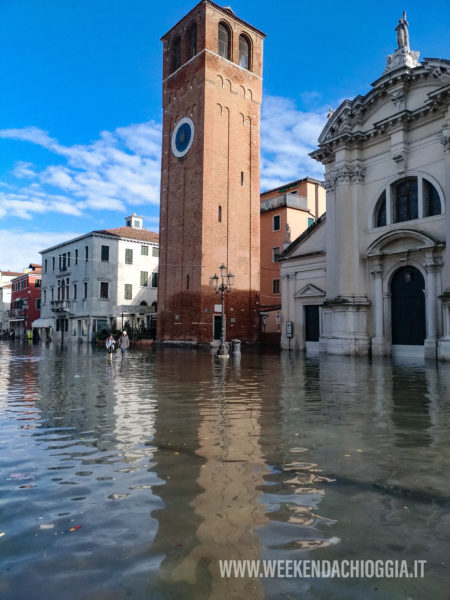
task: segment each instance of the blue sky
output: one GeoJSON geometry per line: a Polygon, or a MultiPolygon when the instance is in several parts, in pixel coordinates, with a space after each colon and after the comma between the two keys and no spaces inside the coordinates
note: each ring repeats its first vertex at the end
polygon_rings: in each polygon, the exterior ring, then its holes
{"type": "MultiPolygon", "coordinates": [[[[0,0],[0,269],[20,269],[39,259],[38,250],[94,229],[124,225],[124,217],[134,211],[144,216],[146,228],[158,231],[159,195],[159,166],[161,123],[161,36],[197,3],[184,0],[0,0]]],[[[336,108],[343,99],[366,93],[385,68],[385,57],[396,49],[395,26],[405,8],[409,22],[411,49],[421,51],[421,57],[450,58],[450,3],[438,0],[423,1],[329,2],[226,0],[237,15],[267,33],[264,50],[264,92],[261,127],[261,185],[263,190],[308,175],[321,178],[322,168],[306,155],[313,149],[330,107],[336,108]]]]}

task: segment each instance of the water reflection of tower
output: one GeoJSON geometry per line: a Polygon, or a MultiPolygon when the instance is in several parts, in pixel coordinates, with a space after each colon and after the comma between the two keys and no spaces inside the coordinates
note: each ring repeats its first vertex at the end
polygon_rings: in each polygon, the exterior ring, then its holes
{"type": "Polygon", "coordinates": [[[155,558],[162,559],[158,580],[152,584],[152,590],[160,590],[168,586],[175,597],[187,596],[189,585],[185,582],[175,582],[172,577],[172,572],[197,543],[195,534],[200,520],[191,504],[202,489],[196,482],[203,462],[195,453],[198,446],[198,430],[201,419],[195,393],[200,377],[202,355],[193,352],[189,355],[172,349],[168,352],[161,350],[156,354],[155,373],[155,391],[158,400],[153,441],[155,449],[153,457],[154,463],[153,469],[161,481],[161,485],[154,486],[153,491],[162,501],[163,507],[152,512],[152,517],[158,521],[158,528],[150,552],[155,558]],[[188,359],[189,368],[184,370],[177,367],[188,359]]]}
{"type": "Polygon", "coordinates": [[[175,398],[166,393],[158,415],[155,440],[160,448],[155,455],[161,462],[155,467],[157,474],[167,482],[158,492],[165,504],[165,509],[153,513],[159,522],[156,546],[152,550],[165,552],[166,556],[161,565],[161,585],[186,594],[188,589],[195,590],[195,598],[263,597],[259,581],[236,578],[220,578],[219,559],[259,559],[261,552],[259,538],[254,529],[264,524],[264,507],[258,500],[261,494],[258,490],[266,470],[260,447],[260,409],[259,386],[250,380],[244,381],[233,374],[233,364],[216,363],[209,355],[196,355],[188,377],[179,375],[178,383],[187,401],[187,409],[181,414],[175,398]],[[178,443],[167,448],[167,428],[178,443]],[[179,448],[179,455],[174,454],[174,447],[179,448]],[[166,445],[161,448],[161,442],[165,437],[166,445]]]}

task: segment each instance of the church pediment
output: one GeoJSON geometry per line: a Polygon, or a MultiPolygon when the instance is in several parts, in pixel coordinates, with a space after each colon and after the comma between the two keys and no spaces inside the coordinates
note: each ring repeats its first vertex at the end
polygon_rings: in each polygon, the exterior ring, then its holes
{"type": "Polygon", "coordinates": [[[424,249],[433,248],[441,244],[438,241],[427,235],[417,231],[401,229],[385,234],[373,242],[369,247],[367,251],[367,256],[370,257],[384,255],[390,255],[420,250],[424,249]]]}
{"type": "Polygon", "coordinates": [[[352,101],[346,99],[334,112],[330,111],[328,120],[319,137],[319,149],[309,155],[321,161],[325,151],[343,142],[360,143],[387,130],[401,122],[415,121],[428,115],[430,111],[448,97],[448,84],[450,80],[450,61],[441,59],[427,59],[413,68],[396,69],[387,72],[379,79],[372,84],[373,88],[367,95],[355,97],[352,101]]]}
{"type": "Polygon", "coordinates": [[[351,113],[352,102],[349,100],[344,100],[344,102],[340,105],[336,111],[330,113],[328,120],[319,137],[319,144],[337,136],[349,128],[349,120],[348,118],[351,113]]]}
{"type": "Polygon", "coordinates": [[[320,296],[325,296],[325,291],[318,287],[312,284],[307,284],[302,288],[295,293],[294,296],[296,298],[315,297],[320,296]]]}

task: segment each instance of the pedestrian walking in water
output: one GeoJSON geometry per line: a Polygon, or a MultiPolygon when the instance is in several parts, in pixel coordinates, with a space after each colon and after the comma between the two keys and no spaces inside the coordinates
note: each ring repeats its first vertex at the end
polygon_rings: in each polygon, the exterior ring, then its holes
{"type": "Polygon", "coordinates": [[[125,356],[126,351],[129,347],[130,343],[129,338],[125,329],[119,339],[119,347],[121,348],[122,358],[125,356]]]}
{"type": "Polygon", "coordinates": [[[112,354],[114,352],[115,348],[115,341],[113,335],[111,334],[106,340],[106,347],[108,354],[112,354]]]}

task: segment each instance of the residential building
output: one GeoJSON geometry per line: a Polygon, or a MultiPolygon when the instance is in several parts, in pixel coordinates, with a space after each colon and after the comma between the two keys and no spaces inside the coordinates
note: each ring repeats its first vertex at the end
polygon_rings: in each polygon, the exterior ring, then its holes
{"type": "Polygon", "coordinates": [[[446,206],[450,193],[450,60],[428,58],[418,62],[419,53],[410,50],[406,35],[398,38],[398,48],[387,59],[385,71],[367,94],[343,102],[330,117],[319,138],[319,148],[311,155],[325,165],[326,217],[288,247],[282,255],[282,321],[294,323],[294,337],[289,341],[283,328],[282,345],[304,349],[307,342],[316,344],[319,350],[327,353],[383,355],[410,351],[424,358],[450,360],[450,213],[446,206]]]}
{"type": "Polygon", "coordinates": [[[144,229],[142,217],[134,214],[126,218],[126,226],[94,231],[42,251],[43,276],[41,317],[33,326],[39,329],[41,336],[60,339],[70,339],[76,341],[92,341],[97,331],[118,329],[126,326],[132,328],[148,328],[157,314],[158,258],[159,251],[158,234],[144,229]]]}
{"type": "Polygon", "coordinates": [[[9,326],[10,330],[14,331],[14,336],[22,338],[31,334],[33,321],[39,318],[41,303],[41,265],[32,262],[26,270],[21,274],[11,280],[11,302],[9,314],[9,326]]]}
{"type": "Polygon", "coordinates": [[[11,306],[11,282],[14,278],[23,274],[24,273],[0,270],[0,333],[9,330],[9,313],[11,306]]]}
{"type": "Polygon", "coordinates": [[[211,278],[223,263],[234,276],[234,288],[226,297],[226,334],[228,339],[257,340],[259,333],[259,296],[260,274],[259,265],[260,223],[259,202],[260,126],[260,109],[262,93],[262,63],[264,34],[236,16],[230,8],[224,8],[209,0],[200,2],[163,37],[163,130],[161,176],[160,232],[161,246],[158,328],[158,340],[170,342],[203,343],[220,338],[222,326],[221,304],[211,285],[211,278]]]}
{"type": "Polygon", "coordinates": [[[280,280],[280,264],[278,260],[281,253],[289,244],[314,223],[325,210],[325,191],[320,181],[309,177],[301,179],[262,193],[260,197],[260,228],[261,232],[260,255],[261,280],[260,301],[261,332],[263,341],[279,343],[280,332],[281,289],[280,280]]]}

